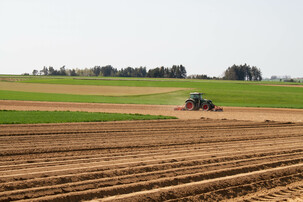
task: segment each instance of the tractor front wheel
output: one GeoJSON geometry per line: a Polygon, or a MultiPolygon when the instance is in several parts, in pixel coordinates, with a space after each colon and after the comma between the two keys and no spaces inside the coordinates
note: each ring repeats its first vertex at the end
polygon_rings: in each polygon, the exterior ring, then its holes
{"type": "Polygon", "coordinates": [[[187,101],[185,105],[186,110],[190,110],[188,111],[194,110],[195,106],[195,103],[194,102],[190,100],[191,101],[187,101]]]}
{"type": "Polygon", "coordinates": [[[204,104],[203,103],[202,108],[204,111],[208,111],[210,108],[209,104],[204,104]]]}

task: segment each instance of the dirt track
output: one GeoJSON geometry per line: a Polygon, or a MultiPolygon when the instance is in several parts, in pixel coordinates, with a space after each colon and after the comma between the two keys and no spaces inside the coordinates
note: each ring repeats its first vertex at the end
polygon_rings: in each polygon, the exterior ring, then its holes
{"type": "Polygon", "coordinates": [[[207,200],[211,201],[228,199],[253,201],[267,199],[271,201],[289,198],[303,198],[303,123],[298,123],[252,122],[248,121],[216,120],[192,120],[133,121],[127,122],[52,124],[12,125],[1,125],[0,136],[0,201],[22,200],[29,201],[74,201],[95,199],[104,201],[163,200],[207,200]]]}
{"type": "Polygon", "coordinates": [[[267,120],[285,122],[303,122],[303,109],[284,109],[262,108],[227,107],[224,107],[224,112],[215,112],[193,111],[173,111],[176,106],[160,105],[147,105],[125,104],[114,104],[92,103],[84,103],[50,102],[22,101],[0,100],[0,109],[13,110],[41,110],[52,111],[56,110],[60,111],[64,110],[75,111],[104,112],[123,113],[136,113],[143,114],[162,115],[175,116],[181,119],[198,119],[202,117],[204,118],[217,119],[240,120],[248,120],[260,122],[267,120]]]}
{"type": "Polygon", "coordinates": [[[238,201],[264,201],[303,200],[303,135],[302,110],[243,108],[225,108],[224,112],[193,112],[173,111],[173,106],[120,105],[106,104],[30,102],[17,101],[0,101],[0,109],[95,111],[152,114],[159,114],[177,116],[181,120],[139,121],[96,123],[40,124],[18,125],[0,125],[0,201],[22,200],[27,201],[76,201],[85,200],[106,201],[219,201],[223,200],[238,201]],[[283,122],[264,121],[273,120],[283,122]]]}

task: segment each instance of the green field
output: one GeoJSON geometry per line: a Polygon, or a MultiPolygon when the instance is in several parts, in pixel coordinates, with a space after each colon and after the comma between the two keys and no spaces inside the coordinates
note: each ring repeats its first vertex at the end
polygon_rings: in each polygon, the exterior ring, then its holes
{"type": "Polygon", "coordinates": [[[88,112],[81,112],[59,111],[18,111],[4,110],[0,110],[0,124],[22,124],[45,123],[55,123],[78,122],[99,122],[114,121],[137,120],[145,120],[166,119],[175,119],[175,117],[151,115],[131,114],[104,113],[88,112]]]}
{"type": "Polygon", "coordinates": [[[33,83],[62,84],[79,85],[124,86],[151,87],[172,87],[189,88],[192,90],[183,90],[167,93],[147,95],[125,96],[111,96],[89,95],[56,94],[52,93],[37,93],[13,91],[0,91],[0,99],[5,100],[22,100],[45,101],[81,102],[112,103],[150,104],[173,105],[182,105],[187,98],[190,92],[201,92],[205,93],[205,98],[210,99],[217,105],[222,106],[260,107],[293,108],[303,108],[303,87],[297,87],[272,86],[256,85],[257,84],[294,84],[292,83],[268,82],[229,81],[213,80],[198,80],[176,79],[154,79],[132,78],[112,78],[100,79],[100,77],[90,78],[53,77],[25,77],[25,80],[19,80],[14,82],[33,83]]]}

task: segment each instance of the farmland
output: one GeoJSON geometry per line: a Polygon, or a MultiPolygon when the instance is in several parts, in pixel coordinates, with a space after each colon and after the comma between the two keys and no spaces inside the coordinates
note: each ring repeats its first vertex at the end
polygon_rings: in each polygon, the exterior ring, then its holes
{"type": "Polygon", "coordinates": [[[57,77],[51,78],[44,77],[14,78],[6,77],[1,83],[17,84],[17,89],[0,89],[0,110],[15,119],[28,120],[35,119],[33,113],[42,113],[36,117],[51,117],[57,119],[55,114],[71,118],[74,112],[80,118],[83,114],[99,114],[98,121],[105,117],[105,113],[113,113],[119,118],[129,114],[141,117],[152,115],[163,120],[137,120],[127,121],[101,122],[57,123],[24,124],[0,124],[0,201],[90,201],[258,201],[299,201],[303,199],[303,95],[301,85],[279,86],[275,83],[267,83],[193,80],[157,79],[115,79],[86,78],[74,79],[57,77]],[[224,106],[224,112],[186,111],[174,111],[174,106],[183,104],[188,95],[192,91],[204,92],[206,97],[212,99],[215,104],[224,106]],[[120,93],[99,95],[87,94],[80,90],[68,91],[80,87],[89,89],[90,86],[105,92],[106,87],[116,89],[120,93]],[[67,87],[65,92],[49,92],[42,88],[35,92],[26,85],[43,85],[67,87]],[[135,87],[133,93],[126,91],[131,87],[135,87]],[[151,88],[165,91],[147,91],[151,88]],[[161,119],[177,117],[178,119],[161,119]]]}
{"type": "Polygon", "coordinates": [[[55,123],[78,122],[100,122],[111,121],[134,120],[142,120],[165,119],[174,119],[175,117],[162,116],[158,115],[152,115],[130,114],[109,113],[93,112],[81,112],[77,111],[73,112],[69,111],[28,111],[0,110],[0,124],[22,124],[45,123],[55,123]]]}
{"type": "Polygon", "coordinates": [[[0,82],[0,89],[2,89],[14,91],[33,92],[52,93],[69,94],[92,95],[118,96],[141,95],[149,94],[166,93],[173,92],[179,90],[185,90],[181,88],[149,87],[139,87],[117,86],[104,86],[82,85],[62,85],[58,84],[54,85],[50,84],[23,83],[14,82],[0,82]]]}
{"type": "Polygon", "coordinates": [[[18,200],[31,201],[77,201],[81,200],[128,201],[154,201],[172,200],[209,201],[218,200],[249,201],[264,200],[273,201],[291,198],[296,199],[303,197],[303,149],[302,135],[303,127],[302,123],[288,123],[235,121],[223,120],[219,121],[207,120],[203,121],[197,120],[169,120],[92,123],[56,124],[21,125],[2,125],[0,133],[1,143],[0,190],[0,201],[18,200]]]}
{"type": "Polygon", "coordinates": [[[236,81],[218,81],[196,80],[156,79],[139,79],[135,78],[123,79],[118,78],[104,79],[96,78],[92,79],[78,78],[57,78],[39,77],[17,78],[9,83],[40,84],[43,90],[43,84],[52,84],[55,89],[57,85],[72,85],[93,86],[102,88],[106,87],[110,88],[120,86],[122,91],[126,87],[142,87],[140,93],[124,95],[127,89],[120,95],[115,96],[97,93],[94,95],[83,95],[82,91],[74,92],[73,94],[40,92],[24,91],[16,89],[14,91],[7,89],[1,87],[1,83],[5,81],[0,82],[0,99],[13,100],[51,101],[60,102],[84,102],[107,103],[134,104],[150,104],[173,105],[182,105],[190,92],[196,91],[205,93],[205,98],[212,99],[215,104],[223,106],[258,107],[291,108],[303,108],[303,88],[297,87],[302,85],[280,86],[275,86],[279,83],[264,82],[264,83],[236,81]],[[170,89],[170,91],[156,93],[150,90],[153,88],[158,88],[170,89]],[[144,95],[141,91],[145,91],[144,95]]]}

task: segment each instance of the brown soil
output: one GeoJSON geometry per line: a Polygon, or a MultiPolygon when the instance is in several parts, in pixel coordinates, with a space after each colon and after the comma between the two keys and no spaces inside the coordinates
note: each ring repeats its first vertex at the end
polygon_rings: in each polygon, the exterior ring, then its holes
{"type": "Polygon", "coordinates": [[[104,86],[82,85],[71,85],[49,84],[26,83],[6,82],[0,82],[0,90],[20,91],[27,92],[55,93],[66,94],[89,95],[96,95],[113,96],[136,95],[142,95],[160,93],[165,93],[187,89],[183,88],[159,87],[137,87],[115,86],[104,86]]]}
{"type": "Polygon", "coordinates": [[[224,112],[198,111],[173,111],[176,106],[162,105],[146,105],[124,104],[114,104],[92,103],[79,103],[57,102],[47,102],[25,101],[0,100],[0,109],[13,110],[41,110],[52,111],[56,110],[61,111],[79,111],[100,112],[123,113],[133,113],[157,115],[165,115],[178,117],[180,119],[208,119],[206,118],[215,119],[223,119],[248,120],[260,122],[267,121],[294,122],[303,122],[303,109],[284,109],[262,108],[229,107],[224,107],[224,112]]]}
{"type": "Polygon", "coordinates": [[[91,123],[11,125],[1,125],[0,136],[0,201],[12,201],[16,200],[33,201],[61,201],[100,200],[109,201],[113,200],[122,201],[158,201],[169,200],[196,201],[247,200],[252,201],[265,198],[272,201],[293,197],[302,198],[303,180],[303,123],[260,122],[225,120],[206,120],[196,119],[188,120],[133,121],[123,122],[91,123]]]}
{"type": "Polygon", "coordinates": [[[95,104],[81,103],[65,103],[10,101],[0,101],[0,109],[96,111],[171,115],[179,117],[179,120],[129,121],[123,122],[47,124],[0,125],[0,201],[22,200],[27,201],[79,201],[83,200],[106,201],[228,201],[299,201],[303,199],[303,135],[302,110],[243,108],[224,108],[224,112],[196,112],[174,111],[172,106],[95,104]]]}

